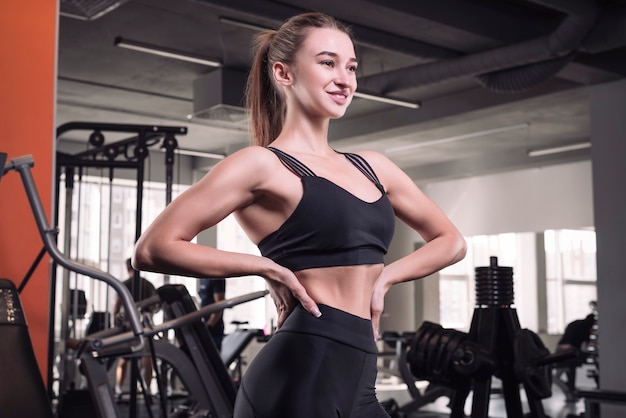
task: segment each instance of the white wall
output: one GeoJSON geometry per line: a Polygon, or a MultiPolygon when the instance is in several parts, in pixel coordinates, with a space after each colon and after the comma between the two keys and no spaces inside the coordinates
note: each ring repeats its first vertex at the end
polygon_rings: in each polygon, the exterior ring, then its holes
{"type": "Polygon", "coordinates": [[[580,162],[457,180],[453,180],[424,186],[422,190],[434,200],[452,220],[464,236],[485,235],[512,232],[523,232],[542,231],[546,229],[561,229],[594,226],[591,161],[580,162]]]}

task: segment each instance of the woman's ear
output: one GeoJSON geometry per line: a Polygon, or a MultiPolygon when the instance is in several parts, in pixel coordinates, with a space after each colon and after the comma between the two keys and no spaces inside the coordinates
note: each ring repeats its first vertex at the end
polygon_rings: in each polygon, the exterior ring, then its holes
{"type": "Polygon", "coordinates": [[[279,62],[275,62],[272,67],[273,75],[275,80],[278,84],[284,86],[288,86],[292,84],[293,78],[289,68],[286,64],[279,62]]]}

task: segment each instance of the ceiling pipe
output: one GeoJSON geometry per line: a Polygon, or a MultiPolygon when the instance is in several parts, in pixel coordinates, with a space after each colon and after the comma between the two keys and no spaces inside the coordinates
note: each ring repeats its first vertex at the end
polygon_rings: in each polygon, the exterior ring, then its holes
{"type": "Polygon", "coordinates": [[[548,60],[527,65],[519,66],[514,68],[477,75],[475,78],[478,84],[492,91],[502,93],[520,92],[538,85],[554,76],[566,66],[574,58],[575,54],[571,54],[564,57],[548,60]]]}
{"type": "Polygon", "coordinates": [[[596,22],[598,11],[595,1],[589,0],[571,1],[531,0],[550,7],[571,12],[551,35],[537,38],[531,40],[478,53],[397,70],[363,79],[361,83],[369,89],[376,91],[390,92],[403,90],[465,76],[478,76],[478,82],[487,88],[497,91],[515,92],[526,89],[546,80],[557,72],[573,58],[577,50],[596,22]]]}
{"type": "Polygon", "coordinates": [[[490,73],[477,75],[476,79],[479,84],[492,91],[499,92],[517,92],[529,89],[551,78],[564,68],[567,64],[573,60],[582,42],[592,29],[597,20],[598,9],[593,0],[572,1],[568,0],[529,0],[535,3],[561,11],[568,14],[553,34],[547,37],[547,48],[551,55],[556,55],[556,57],[542,61],[490,73]]]}
{"type": "Polygon", "coordinates": [[[590,53],[598,53],[613,49],[621,48],[626,46],[626,4],[621,5],[607,10],[606,9],[592,30],[582,43],[580,51],[590,53]]]}
{"type": "MultiPolygon", "coordinates": [[[[393,35],[379,33],[366,27],[355,27],[355,36],[368,46],[380,45],[386,49],[411,55],[439,59],[437,61],[360,78],[359,82],[362,87],[381,94],[388,94],[464,76],[479,76],[477,81],[490,90],[512,92],[520,91],[537,85],[553,76],[576,56],[577,51],[595,53],[626,45],[626,7],[618,6],[605,10],[601,17],[597,17],[598,12],[595,0],[528,0],[567,14],[566,18],[552,35],[475,54],[459,57],[457,53],[434,47],[426,48],[415,40],[412,45],[406,38],[396,37],[392,42],[381,42],[381,38],[390,41],[393,35]]],[[[271,11],[242,0],[199,0],[232,12],[245,13],[275,21],[277,16],[286,18],[294,13],[296,9],[277,3],[271,3],[271,11]]]]}
{"type": "MultiPolygon", "coordinates": [[[[607,10],[598,18],[592,28],[582,40],[574,52],[562,57],[476,76],[477,81],[484,87],[493,91],[502,92],[518,92],[535,86],[555,75],[566,65],[575,58],[579,51],[594,54],[626,46],[626,5],[622,5],[607,10]]],[[[574,2],[555,0],[535,0],[544,5],[552,6],[559,11],[571,13],[589,13],[586,9],[581,8],[580,2],[574,2]]],[[[567,28],[570,32],[579,30],[576,24],[567,28]]],[[[575,39],[574,35],[570,39],[575,39]]]]}

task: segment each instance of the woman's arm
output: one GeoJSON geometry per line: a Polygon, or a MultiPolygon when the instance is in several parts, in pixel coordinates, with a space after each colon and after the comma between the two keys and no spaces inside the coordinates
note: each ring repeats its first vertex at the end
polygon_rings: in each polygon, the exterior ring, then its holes
{"type": "Polygon", "coordinates": [[[186,276],[224,278],[247,275],[258,275],[266,279],[275,302],[279,307],[292,305],[285,287],[313,314],[319,313],[317,307],[292,272],[267,258],[254,255],[224,251],[190,242],[198,233],[216,224],[230,214],[238,210],[257,203],[267,191],[275,167],[271,152],[259,147],[249,147],[235,153],[220,162],[198,182],[175,199],[166,207],[140,237],[135,246],[133,257],[133,267],[137,269],[186,276]]]}
{"type": "Polygon", "coordinates": [[[223,160],[198,182],[171,202],[142,234],[135,246],[133,257],[133,266],[138,269],[172,274],[202,277],[226,277],[262,273],[264,268],[263,261],[254,256],[249,256],[245,254],[229,253],[201,245],[194,244],[190,241],[200,232],[215,225],[231,213],[240,208],[254,203],[255,195],[262,185],[263,179],[261,174],[263,166],[262,160],[254,160],[256,150],[245,149],[223,160]],[[250,175],[249,170],[257,168],[257,176],[250,175]]]}
{"type": "Polygon", "coordinates": [[[378,322],[383,309],[384,296],[392,285],[399,283],[422,278],[442,269],[463,259],[466,252],[466,243],[463,236],[437,205],[420,190],[410,177],[386,157],[378,153],[368,152],[363,154],[373,167],[386,191],[397,217],[417,232],[425,240],[426,244],[417,250],[385,266],[377,282],[372,301],[372,314],[376,321],[375,330],[378,326],[378,322]]]}

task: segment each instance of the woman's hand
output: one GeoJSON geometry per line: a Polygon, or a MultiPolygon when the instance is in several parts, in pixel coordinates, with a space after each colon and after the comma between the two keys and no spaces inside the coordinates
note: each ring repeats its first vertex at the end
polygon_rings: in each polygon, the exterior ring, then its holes
{"type": "Polygon", "coordinates": [[[371,304],[371,316],[372,324],[374,335],[375,340],[378,340],[379,334],[380,319],[384,309],[384,299],[385,295],[391,286],[384,280],[383,276],[384,268],[380,275],[375,283],[372,295],[371,304]]]}
{"type": "Polygon", "coordinates": [[[277,329],[280,328],[286,319],[296,306],[296,299],[287,286],[281,283],[268,280],[268,285],[271,297],[275,305],[278,316],[277,321],[277,329]]]}
{"type": "Polygon", "coordinates": [[[317,317],[321,316],[318,306],[308,294],[294,273],[285,268],[278,266],[280,268],[276,273],[266,278],[270,294],[275,304],[278,314],[277,325],[278,330],[296,306],[297,300],[309,312],[317,317]]]}

